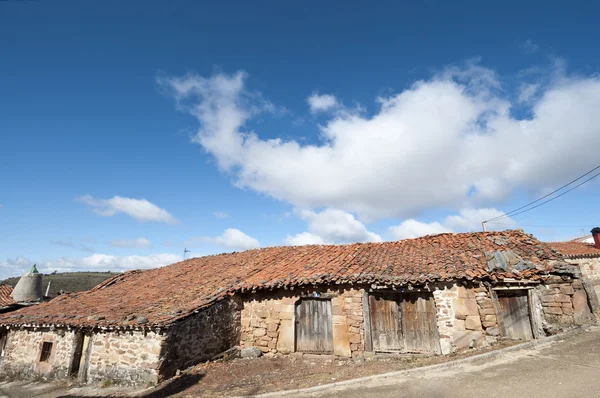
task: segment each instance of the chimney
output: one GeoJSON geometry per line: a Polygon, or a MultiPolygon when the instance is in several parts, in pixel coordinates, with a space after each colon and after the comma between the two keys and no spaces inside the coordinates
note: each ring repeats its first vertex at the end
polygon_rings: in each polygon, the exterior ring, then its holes
{"type": "Polygon", "coordinates": [[[595,227],[590,231],[592,234],[594,240],[594,244],[597,249],[600,249],[600,227],[595,227]]]}

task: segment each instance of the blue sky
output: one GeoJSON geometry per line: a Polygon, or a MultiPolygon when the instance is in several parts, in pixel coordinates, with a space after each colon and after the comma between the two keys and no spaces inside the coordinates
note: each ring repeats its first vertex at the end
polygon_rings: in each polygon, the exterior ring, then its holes
{"type": "MultiPolygon", "coordinates": [[[[420,2],[416,4],[352,2],[303,2],[301,7],[288,2],[214,2],[104,1],[3,1],[0,8],[0,276],[19,274],[36,261],[42,270],[117,270],[153,267],[179,260],[185,246],[199,255],[270,245],[392,240],[439,232],[479,230],[481,221],[520,206],[599,165],[600,107],[598,3],[510,3],[484,6],[479,2],[420,2]]],[[[559,199],[490,228],[521,227],[544,240],[561,240],[583,235],[600,222],[595,217],[600,184],[592,182],[559,199]]]]}

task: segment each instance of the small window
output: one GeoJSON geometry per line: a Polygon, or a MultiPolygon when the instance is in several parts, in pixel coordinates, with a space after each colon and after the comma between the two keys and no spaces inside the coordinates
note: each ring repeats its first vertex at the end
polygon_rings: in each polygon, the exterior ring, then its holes
{"type": "Polygon", "coordinates": [[[41,354],[40,358],[40,362],[47,362],[49,361],[52,350],[53,344],[52,342],[43,342],[41,354]]]}

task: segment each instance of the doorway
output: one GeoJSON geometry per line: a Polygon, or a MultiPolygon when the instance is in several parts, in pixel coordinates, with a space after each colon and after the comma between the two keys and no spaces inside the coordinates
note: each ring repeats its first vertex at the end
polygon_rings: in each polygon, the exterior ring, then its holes
{"type": "Polygon", "coordinates": [[[529,340],[533,339],[533,335],[530,314],[530,307],[528,289],[519,289],[517,290],[495,290],[498,306],[498,321],[501,335],[512,339],[529,340]]]}
{"type": "Polygon", "coordinates": [[[333,353],[332,303],[330,299],[303,299],[298,302],[295,309],[295,317],[296,321],[295,334],[296,351],[300,352],[326,354],[333,353]]]}
{"type": "Polygon", "coordinates": [[[369,312],[372,344],[374,352],[432,353],[436,354],[441,352],[439,340],[435,302],[431,293],[407,293],[403,294],[375,294],[369,295],[369,312]]]}

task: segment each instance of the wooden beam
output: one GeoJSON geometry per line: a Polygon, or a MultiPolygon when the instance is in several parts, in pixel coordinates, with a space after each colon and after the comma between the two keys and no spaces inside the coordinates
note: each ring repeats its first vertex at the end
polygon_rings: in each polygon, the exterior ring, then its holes
{"type": "Polygon", "coordinates": [[[371,332],[371,324],[369,306],[369,295],[367,291],[363,289],[362,301],[363,315],[364,323],[363,321],[364,335],[364,350],[367,352],[373,352],[373,348],[371,332]]]}

